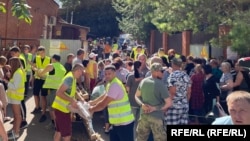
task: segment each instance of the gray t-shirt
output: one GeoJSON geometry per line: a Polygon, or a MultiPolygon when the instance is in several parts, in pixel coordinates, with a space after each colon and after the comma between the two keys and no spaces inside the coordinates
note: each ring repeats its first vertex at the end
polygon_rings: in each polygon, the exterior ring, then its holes
{"type": "Polygon", "coordinates": [[[72,77],[68,77],[64,80],[63,84],[67,86],[68,88],[66,91],[66,93],[70,95],[72,87],[73,79],[72,77]]]}
{"type": "MultiPolygon", "coordinates": [[[[139,85],[138,88],[141,92],[142,102],[146,104],[148,104],[152,106],[159,106],[161,107],[165,105],[165,103],[164,99],[168,98],[169,96],[168,88],[167,87],[162,81],[162,80],[156,78],[148,77],[144,79],[143,79],[139,85]]],[[[159,110],[157,111],[156,111],[149,113],[150,115],[155,117],[158,118],[163,118],[164,115],[163,111],[159,110]]],[[[142,111],[141,109],[141,114],[145,114],[142,111]]]]}
{"type": "Polygon", "coordinates": [[[129,89],[128,94],[130,103],[132,107],[139,107],[139,106],[135,100],[135,94],[137,89],[140,82],[141,81],[135,81],[135,79],[134,74],[130,73],[132,74],[129,74],[127,79],[126,86],[130,88],[129,89]]]}

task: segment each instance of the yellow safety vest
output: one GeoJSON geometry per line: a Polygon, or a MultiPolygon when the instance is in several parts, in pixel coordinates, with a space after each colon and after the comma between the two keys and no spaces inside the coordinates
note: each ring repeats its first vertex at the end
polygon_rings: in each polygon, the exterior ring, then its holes
{"type": "MultiPolygon", "coordinates": [[[[50,57],[46,56],[45,57],[43,63],[42,60],[41,56],[36,56],[36,66],[38,70],[43,70],[49,63],[50,65],[50,57]]],[[[46,79],[44,78],[40,78],[35,71],[35,75],[34,75],[36,79],[46,79]]]]}
{"type": "MultiPolygon", "coordinates": [[[[58,110],[64,113],[70,113],[70,112],[67,107],[70,103],[70,102],[63,99],[58,96],[56,96],[54,101],[52,105],[53,108],[58,110]]],[[[64,82],[65,79],[69,77],[72,77],[73,80],[70,94],[67,94],[65,91],[65,95],[71,98],[75,97],[76,91],[76,80],[73,76],[72,72],[68,72],[70,73],[66,73],[68,74],[64,77],[62,82],[64,82]]]]}
{"type": "MultiPolygon", "coordinates": [[[[26,77],[24,71],[20,68],[16,70],[14,74],[15,75],[20,75],[21,77],[21,83],[19,83],[19,85],[17,89],[13,89],[9,88],[7,90],[7,95],[9,99],[17,100],[20,101],[24,99],[24,93],[25,89],[24,87],[25,83],[25,79],[26,77]]],[[[14,82],[13,78],[11,78],[10,81],[10,83],[13,83],[14,82]]]]}
{"type": "Polygon", "coordinates": [[[145,49],[142,48],[141,52],[139,55],[136,49],[138,48],[134,47],[132,50],[130,57],[135,61],[139,58],[136,58],[141,54],[144,54],[145,53],[145,49]],[[134,53],[134,56],[132,58],[132,53],[134,53]]]}
{"type": "Polygon", "coordinates": [[[121,125],[125,123],[128,123],[134,121],[134,116],[131,109],[130,103],[128,97],[128,95],[125,89],[125,88],[120,80],[116,77],[111,82],[107,84],[106,89],[108,91],[110,87],[113,83],[117,83],[122,89],[124,94],[122,99],[120,100],[113,101],[108,104],[108,110],[109,118],[109,122],[114,125],[121,125]]]}
{"type": "Polygon", "coordinates": [[[63,77],[65,76],[66,70],[62,64],[58,62],[54,63],[52,63],[55,73],[55,74],[52,75],[48,74],[45,80],[45,83],[43,84],[43,88],[57,89],[59,88],[61,83],[62,83],[63,77]]]}
{"type": "Polygon", "coordinates": [[[180,55],[176,53],[175,56],[175,58],[180,58],[180,55]]]}
{"type": "Polygon", "coordinates": [[[168,63],[170,63],[168,57],[169,56],[164,53],[165,54],[160,54],[159,52],[157,53],[158,57],[162,57],[162,56],[166,58],[168,63]]]}
{"type": "Polygon", "coordinates": [[[32,62],[32,54],[30,53],[27,54],[28,56],[26,60],[25,54],[22,53],[20,56],[23,58],[24,58],[25,62],[25,66],[26,65],[24,69],[25,69],[25,70],[29,75],[31,72],[31,64],[28,62],[32,62]]]}
{"type": "MultiPolygon", "coordinates": [[[[22,65],[23,65],[22,62],[23,60],[24,64],[23,69],[25,70],[26,68],[26,62],[25,58],[21,55],[19,55],[19,58],[22,65]],[[22,60],[22,61],[21,62],[21,60],[22,60]]],[[[26,73],[24,70],[23,74],[24,72],[25,80],[24,79],[25,83],[27,81],[26,78],[26,73]]]]}
{"type": "Polygon", "coordinates": [[[112,52],[116,52],[118,49],[118,44],[113,44],[112,52]]]}

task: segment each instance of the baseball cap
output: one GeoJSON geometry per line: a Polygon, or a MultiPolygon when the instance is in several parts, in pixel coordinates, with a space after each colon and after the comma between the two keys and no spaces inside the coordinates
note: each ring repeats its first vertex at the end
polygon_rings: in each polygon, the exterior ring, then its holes
{"type": "Polygon", "coordinates": [[[93,58],[98,55],[92,52],[89,54],[89,58],[93,58]]]}
{"type": "Polygon", "coordinates": [[[163,66],[159,63],[153,63],[150,68],[151,71],[162,71],[163,70],[163,66]]]}

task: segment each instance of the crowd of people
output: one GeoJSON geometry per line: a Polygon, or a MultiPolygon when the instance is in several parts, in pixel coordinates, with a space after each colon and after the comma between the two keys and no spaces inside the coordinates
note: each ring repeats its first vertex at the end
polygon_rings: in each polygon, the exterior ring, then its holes
{"type": "Polygon", "coordinates": [[[0,97],[2,113],[0,128],[0,135],[4,141],[19,138],[21,129],[27,128],[25,99],[26,99],[29,87],[33,88],[33,94],[35,106],[32,114],[42,113],[39,122],[43,122],[47,120],[46,109],[49,108],[51,123],[45,127],[55,129],[54,141],[70,141],[72,133],[72,114],[68,108],[68,105],[78,109],[77,101],[87,101],[90,106],[89,111],[93,116],[95,112],[103,111],[105,122],[105,133],[109,133],[110,141],[131,141],[135,140],[140,141],[160,141],[167,140],[167,125],[176,125],[203,124],[205,122],[200,119],[213,110],[215,103],[220,104],[228,116],[216,119],[212,124],[250,124],[250,80],[248,71],[240,66],[238,60],[219,60],[215,58],[207,59],[191,56],[185,56],[177,54],[174,49],[165,50],[161,48],[151,56],[148,55],[146,50],[142,45],[138,45],[124,56],[119,49],[113,50],[113,47],[107,43],[105,47],[100,46],[101,43],[96,44],[88,53],[81,48],[79,48],[76,53],[69,53],[65,64],[61,61],[61,56],[56,54],[49,56],[46,55],[46,47],[40,46],[32,53],[29,45],[11,47],[9,51],[9,55],[0,57],[0,97]],[[11,105],[13,114],[13,129],[8,134],[4,128],[3,123],[8,120],[6,108],[9,103],[11,105]],[[92,98],[95,88],[101,85],[105,87],[104,93],[99,93],[98,97],[92,98]],[[99,53],[98,45],[103,50],[99,53]]]}

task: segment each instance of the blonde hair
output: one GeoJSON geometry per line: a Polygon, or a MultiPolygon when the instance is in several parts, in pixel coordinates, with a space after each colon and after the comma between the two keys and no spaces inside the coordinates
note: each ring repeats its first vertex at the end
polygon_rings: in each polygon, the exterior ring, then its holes
{"type": "Polygon", "coordinates": [[[235,91],[231,93],[227,96],[226,100],[227,102],[227,103],[239,101],[243,101],[244,100],[248,102],[250,105],[250,93],[245,91],[235,91]]]}

